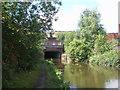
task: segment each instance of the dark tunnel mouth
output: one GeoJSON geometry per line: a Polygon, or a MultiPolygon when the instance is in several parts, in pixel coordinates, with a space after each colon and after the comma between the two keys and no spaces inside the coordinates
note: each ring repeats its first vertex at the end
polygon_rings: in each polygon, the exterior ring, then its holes
{"type": "Polygon", "coordinates": [[[60,59],[61,57],[61,53],[57,51],[46,51],[45,54],[44,58],[47,59],[60,59]]]}

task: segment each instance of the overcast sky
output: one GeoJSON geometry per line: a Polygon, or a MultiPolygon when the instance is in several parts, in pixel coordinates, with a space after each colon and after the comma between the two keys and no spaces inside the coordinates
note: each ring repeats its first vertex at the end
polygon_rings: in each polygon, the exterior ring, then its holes
{"type": "Polygon", "coordinates": [[[107,33],[119,32],[118,31],[118,1],[120,1],[120,0],[62,0],[62,7],[61,5],[59,12],[55,15],[59,17],[58,18],[57,22],[53,22],[53,29],[58,31],[67,31],[74,30],[78,29],[78,21],[80,20],[80,16],[83,10],[88,9],[97,9],[97,10],[101,15],[101,24],[103,24],[105,29],[106,29],[107,33]]]}

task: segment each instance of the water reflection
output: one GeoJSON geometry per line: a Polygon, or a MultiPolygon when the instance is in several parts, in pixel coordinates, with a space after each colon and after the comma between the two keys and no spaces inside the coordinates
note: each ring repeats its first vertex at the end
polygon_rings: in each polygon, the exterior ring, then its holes
{"type": "Polygon", "coordinates": [[[118,80],[112,79],[111,79],[107,82],[105,82],[105,88],[118,88],[118,80]]]}
{"type": "Polygon", "coordinates": [[[70,64],[65,66],[64,71],[64,78],[65,82],[68,82],[72,85],[70,86],[75,86],[79,88],[118,88],[118,69],[111,67],[103,67],[90,64],[80,63],[76,63],[78,64],[70,64]]]}

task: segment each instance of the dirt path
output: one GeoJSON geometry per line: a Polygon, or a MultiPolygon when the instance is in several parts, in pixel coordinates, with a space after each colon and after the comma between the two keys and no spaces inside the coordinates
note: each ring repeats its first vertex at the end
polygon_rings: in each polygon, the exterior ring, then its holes
{"type": "Polygon", "coordinates": [[[41,64],[40,69],[40,74],[36,83],[35,88],[45,88],[46,75],[46,71],[45,67],[41,64]]]}

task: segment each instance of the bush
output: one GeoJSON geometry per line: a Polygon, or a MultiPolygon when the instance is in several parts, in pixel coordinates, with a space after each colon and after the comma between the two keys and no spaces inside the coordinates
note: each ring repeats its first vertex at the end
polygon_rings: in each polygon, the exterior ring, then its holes
{"type": "Polygon", "coordinates": [[[86,62],[90,54],[90,50],[88,44],[85,43],[85,40],[73,40],[69,45],[68,50],[69,48],[69,52],[68,52],[70,57],[72,60],[83,61],[84,62],[85,61],[86,62]]]}
{"type": "Polygon", "coordinates": [[[100,65],[109,66],[113,66],[120,67],[120,60],[119,62],[120,59],[118,57],[118,53],[120,52],[113,50],[106,52],[103,54],[93,55],[95,56],[90,57],[89,61],[90,63],[94,63],[100,65]]]}
{"type": "Polygon", "coordinates": [[[117,40],[114,40],[108,41],[105,35],[98,35],[96,40],[95,41],[93,52],[94,55],[106,53],[104,52],[109,51],[113,49],[117,46],[117,40]]]}
{"type": "Polygon", "coordinates": [[[17,73],[13,73],[15,74],[11,73],[8,73],[6,74],[11,77],[9,78],[11,79],[3,79],[3,80],[2,84],[3,82],[2,87],[5,88],[34,88],[34,84],[35,84],[38,78],[38,76],[40,72],[40,63],[39,63],[35,65],[33,70],[29,71],[24,71],[17,73]],[[11,74],[11,75],[8,75],[9,74],[11,74]]]}
{"type": "Polygon", "coordinates": [[[45,88],[69,88],[69,87],[68,83],[64,83],[63,78],[61,76],[62,73],[59,71],[52,61],[47,60],[41,61],[42,65],[43,63],[47,73],[45,74],[47,75],[45,88]]]}

